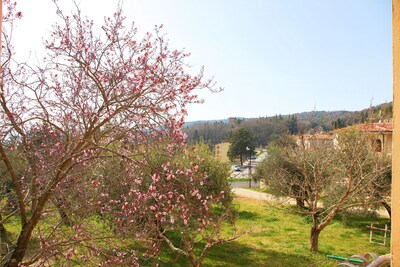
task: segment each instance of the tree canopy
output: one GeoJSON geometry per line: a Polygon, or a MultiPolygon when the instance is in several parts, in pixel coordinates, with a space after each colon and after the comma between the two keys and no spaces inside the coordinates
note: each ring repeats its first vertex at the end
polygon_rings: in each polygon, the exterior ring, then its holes
{"type": "MultiPolygon", "coordinates": [[[[83,16],[78,4],[73,1],[78,10],[72,14],[67,14],[54,2],[59,21],[53,28],[51,35],[44,43],[48,55],[37,64],[16,61],[11,39],[15,24],[22,16],[10,1],[4,1],[6,13],[3,18],[2,61],[0,95],[0,145],[1,175],[7,182],[7,190],[1,191],[0,222],[2,233],[9,220],[20,221],[15,240],[9,240],[10,251],[3,259],[2,265],[9,267],[36,265],[53,265],[55,259],[99,266],[137,266],[138,260],[135,251],[123,249],[110,241],[113,248],[104,247],[104,239],[126,233],[150,243],[149,256],[159,253],[159,239],[169,240],[164,230],[181,229],[188,246],[180,248],[187,257],[193,257],[188,236],[194,240],[213,225],[221,225],[225,216],[212,212],[214,207],[228,207],[230,197],[225,184],[215,178],[226,170],[210,161],[208,151],[197,155],[187,144],[182,129],[188,104],[201,102],[194,91],[200,89],[215,90],[212,80],[204,81],[202,69],[196,76],[187,66],[188,53],[170,48],[160,27],[140,38],[135,27],[127,25],[120,8],[99,27],[93,21],[83,16]],[[40,243],[32,247],[32,241],[40,243]]],[[[202,254],[191,262],[197,266],[209,247],[224,240],[218,237],[218,227],[214,227],[212,234],[203,235],[208,243],[202,254]]]]}
{"type": "Polygon", "coordinates": [[[301,212],[310,216],[312,223],[310,235],[310,248],[313,252],[318,250],[318,237],[320,233],[333,219],[339,213],[357,207],[372,208],[378,204],[387,203],[390,192],[390,183],[391,161],[389,156],[381,153],[376,153],[369,136],[360,132],[351,130],[338,133],[337,146],[321,146],[306,148],[302,146],[298,146],[292,140],[281,141],[270,147],[268,157],[256,169],[255,178],[264,181],[272,193],[279,196],[285,196],[296,199],[298,208],[301,212]]]}
{"type": "Polygon", "coordinates": [[[232,160],[233,160],[239,157],[241,165],[243,165],[243,158],[250,157],[250,156],[255,154],[256,141],[252,133],[248,129],[244,128],[240,128],[234,133],[233,134],[229,140],[231,144],[228,151],[228,157],[232,160]]]}
{"type": "Polygon", "coordinates": [[[231,121],[226,120],[193,122],[185,124],[184,131],[188,136],[188,141],[195,144],[201,137],[208,145],[213,145],[225,141],[236,131],[240,128],[246,128],[253,133],[258,146],[267,146],[274,136],[288,134],[298,134],[317,133],[323,131],[328,131],[353,125],[366,122],[367,121],[371,122],[386,121],[392,118],[392,103],[386,103],[358,111],[348,112],[350,111],[315,111],[284,115],[279,114],[275,115],[255,118],[244,118],[231,121]]]}

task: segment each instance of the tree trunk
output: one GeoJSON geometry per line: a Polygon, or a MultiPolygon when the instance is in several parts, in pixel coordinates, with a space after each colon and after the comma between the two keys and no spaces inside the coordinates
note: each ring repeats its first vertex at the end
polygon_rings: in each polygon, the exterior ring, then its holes
{"type": "MultiPolygon", "coordinates": [[[[6,236],[7,232],[3,224],[0,222],[0,234],[1,238],[4,238],[6,236]]],[[[2,221],[2,216],[0,211],[0,221],[2,221]]]]}
{"type": "MultiPolygon", "coordinates": [[[[7,237],[7,231],[3,224],[1,222],[0,225],[0,240],[5,240],[7,237]]],[[[1,217],[0,219],[1,221],[1,217]]]]}
{"type": "Polygon", "coordinates": [[[56,199],[58,200],[54,200],[53,203],[57,208],[60,215],[62,221],[64,225],[68,226],[72,226],[73,224],[69,216],[66,212],[66,208],[65,205],[67,205],[67,200],[63,199],[65,200],[56,199]]]}
{"type": "Polygon", "coordinates": [[[193,255],[192,257],[189,257],[189,261],[190,261],[192,267],[200,267],[202,266],[202,262],[201,262],[197,260],[196,259],[193,255]]]}
{"type": "Polygon", "coordinates": [[[311,229],[310,240],[310,250],[313,252],[318,252],[318,242],[320,231],[321,230],[317,230],[319,229],[313,226],[311,229]]]}
{"type": "Polygon", "coordinates": [[[32,233],[34,229],[38,223],[41,216],[42,211],[49,198],[50,194],[48,193],[41,197],[38,203],[37,208],[32,211],[32,215],[28,222],[22,225],[20,233],[15,247],[12,253],[10,258],[3,267],[19,267],[21,264],[25,255],[32,233]]]}
{"type": "Polygon", "coordinates": [[[391,218],[391,207],[386,201],[382,201],[381,204],[387,211],[390,218],[391,218]]]}
{"type": "MultiPolygon", "coordinates": [[[[5,243],[9,243],[8,234],[7,230],[6,229],[2,223],[0,223],[0,241],[5,243]]],[[[0,221],[2,221],[2,215],[0,211],[0,221]]]]}
{"type": "Polygon", "coordinates": [[[318,215],[318,213],[316,212],[312,214],[312,226],[310,236],[310,251],[314,252],[318,252],[318,248],[319,236],[320,233],[323,228],[319,228],[318,215]]]}
{"type": "Polygon", "coordinates": [[[67,214],[63,208],[59,208],[59,212],[61,217],[62,222],[63,220],[64,225],[69,226],[73,225],[72,224],[72,222],[67,214]]]}
{"type": "Polygon", "coordinates": [[[37,223],[38,219],[32,219],[25,225],[23,225],[15,248],[9,260],[4,266],[5,267],[19,267],[25,255],[31,236],[33,230],[37,223]]]}
{"type": "Polygon", "coordinates": [[[305,199],[300,198],[296,198],[296,204],[297,208],[301,209],[305,209],[304,200],[305,199]]]}
{"type": "Polygon", "coordinates": [[[202,265],[198,265],[198,261],[196,259],[194,253],[193,255],[193,251],[189,251],[188,254],[190,254],[186,257],[189,259],[191,266],[195,267],[199,267],[202,265]]]}

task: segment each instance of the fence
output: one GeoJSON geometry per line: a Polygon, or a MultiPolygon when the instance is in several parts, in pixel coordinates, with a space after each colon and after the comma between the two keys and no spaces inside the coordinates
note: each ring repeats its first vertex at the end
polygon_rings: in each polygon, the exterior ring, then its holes
{"type": "Polygon", "coordinates": [[[376,243],[381,245],[386,246],[386,242],[388,235],[389,232],[390,234],[390,231],[387,224],[385,224],[385,228],[381,228],[375,227],[374,226],[372,222],[371,225],[366,227],[370,229],[370,243],[376,243]],[[383,242],[379,242],[377,238],[373,238],[373,233],[374,229],[376,231],[383,232],[383,242]]]}

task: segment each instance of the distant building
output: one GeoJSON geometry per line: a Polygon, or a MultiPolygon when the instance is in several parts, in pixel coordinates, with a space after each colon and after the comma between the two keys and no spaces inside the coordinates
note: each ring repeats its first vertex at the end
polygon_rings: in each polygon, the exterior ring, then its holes
{"type": "MultiPolygon", "coordinates": [[[[375,151],[390,154],[392,153],[392,144],[393,126],[393,122],[380,122],[378,123],[370,123],[360,124],[352,126],[335,130],[336,133],[350,129],[356,129],[369,135],[371,139],[372,146],[375,151]]],[[[319,134],[305,134],[296,136],[296,141],[298,145],[307,148],[317,147],[324,146],[334,146],[338,145],[336,136],[332,134],[321,133],[319,134]]]]}
{"type": "MultiPolygon", "coordinates": [[[[376,123],[372,122],[367,122],[369,123],[359,124],[336,130],[338,132],[345,131],[351,129],[355,129],[360,131],[368,135],[371,141],[371,146],[375,152],[382,152],[388,154],[392,154],[392,146],[393,126],[393,122],[380,122],[376,123]]],[[[335,146],[338,142],[335,137],[335,146]]]]}
{"type": "Polygon", "coordinates": [[[236,124],[238,120],[236,117],[231,117],[227,119],[229,120],[228,121],[230,125],[236,124]]]}
{"type": "Polygon", "coordinates": [[[229,117],[228,120],[229,125],[238,125],[245,120],[245,118],[235,117],[229,117]]]}
{"type": "Polygon", "coordinates": [[[392,152],[392,146],[393,126],[393,122],[383,122],[385,123],[379,122],[381,123],[368,123],[361,125],[361,131],[366,133],[370,135],[372,140],[373,144],[372,144],[376,152],[382,152],[387,154],[391,154],[392,152]]]}
{"type": "Polygon", "coordinates": [[[295,136],[297,145],[301,146],[307,149],[312,148],[324,146],[330,147],[334,145],[334,136],[329,134],[321,133],[317,134],[307,134],[299,135],[295,136]]]}
{"type": "Polygon", "coordinates": [[[230,161],[228,156],[229,146],[230,148],[230,143],[228,142],[224,142],[215,145],[215,149],[214,150],[216,159],[223,163],[229,163],[230,161]]]}

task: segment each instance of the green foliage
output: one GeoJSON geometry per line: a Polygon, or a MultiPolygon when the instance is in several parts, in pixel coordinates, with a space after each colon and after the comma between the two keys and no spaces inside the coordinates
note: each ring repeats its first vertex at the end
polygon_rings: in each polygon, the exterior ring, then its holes
{"type": "Polygon", "coordinates": [[[390,194],[391,176],[391,157],[385,154],[374,152],[372,140],[367,135],[355,130],[350,130],[338,134],[337,141],[339,145],[335,147],[327,147],[323,146],[306,149],[298,147],[290,136],[285,136],[275,139],[269,147],[269,155],[255,170],[254,178],[265,182],[270,192],[278,196],[286,195],[297,196],[303,198],[309,198],[317,194],[320,200],[328,207],[337,203],[348,190],[358,192],[351,197],[346,198],[345,204],[358,203],[363,206],[367,202],[372,204],[380,202],[379,198],[387,201],[390,194]],[[319,177],[315,176],[320,169],[319,177]],[[304,189],[296,191],[296,187],[304,189]],[[360,188],[348,188],[357,186],[360,188]],[[348,183],[351,178],[351,184],[348,183]]]}
{"type": "Polygon", "coordinates": [[[248,157],[255,154],[256,141],[252,133],[252,132],[245,128],[241,128],[235,132],[230,139],[231,144],[228,152],[228,156],[232,161],[240,156],[240,160],[242,166],[243,164],[243,159],[244,157],[248,157]]]}
{"type": "Polygon", "coordinates": [[[387,204],[390,193],[390,184],[391,162],[385,154],[375,152],[373,139],[361,132],[354,130],[340,132],[337,137],[337,146],[320,145],[316,146],[298,146],[286,140],[278,139],[275,144],[270,147],[269,156],[264,162],[257,167],[255,177],[265,182],[272,194],[294,198],[300,211],[308,216],[308,220],[311,224],[310,250],[318,251],[318,237],[321,231],[326,228],[337,214],[355,207],[371,208],[379,204],[387,204]]]}
{"type": "MultiPolygon", "coordinates": [[[[310,252],[307,245],[309,232],[309,227],[303,215],[272,205],[266,207],[256,200],[246,199],[241,198],[234,201],[238,207],[239,216],[236,225],[238,231],[251,230],[250,234],[229,243],[211,248],[203,266],[229,266],[233,267],[246,266],[270,266],[274,267],[289,266],[307,266],[330,267],[338,263],[334,260],[327,259],[326,254],[338,255],[348,257],[355,254],[363,254],[367,252],[374,252],[380,255],[388,253],[390,249],[376,244],[369,243],[369,231],[367,227],[371,222],[383,224],[388,222],[387,219],[366,217],[358,214],[348,215],[345,220],[340,216],[336,219],[332,223],[320,236],[321,245],[319,254],[310,252]],[[347,232],[352,234],[343,237],[347,232]]],[[[160,266],[176,267],[190,265],[185,259],[174,255],[165,250],[160,259],[160,266]]]]}
{"type": "Polygon", "coordinates": [[[369,108],[358,111],[351,112],[347,111],[333,111],[329,112],[323,111],[315,111],[298,113],[290,115],[277,115],[254,118],[241,119],[231,124],[226,121],[209,121],[195,122],[188,124],[184,131],[188,136],[188,142],[194,144],[202,137],[208,145],[213,145],[227,140],[231,134],[241,128],[245,128],[254,133],[257,145],[267,146],[274,135],[297,134],[309,133],[322,131],[328,131],[370,121],[374,122],[387,120],[392,118],[392,102],[375,106],[372,116],[369,111],[369,108]]]}
{"type": "Polygon", "coordinates": [[[282,169],[286,170],[288,175],[291,174],[290,177],[297,178],[301,177],[301,174],[299,174],[297,169],[289,162],[285,160],[284,149],[292,149],[297,146],[295,141],[293,137],[289,135],[284,135],[279,137],[275,137],[270,144],[268,150],[268,156],[265,160],[258,164],[256,168],[253,176],[256,181],[262,180],[268,187],[268,192],[278,196],[288,195],[287,186],[282,187],[282,182],[278,179],[273,179],[281,176],[279,173],[282,169]]]}
{"type": "MultiPolygon", "coordinates": [[[[162,147],[157,147],[153,149],[150,149],[145,152],[146,165],[140,170],[146,174],[147,180],[144,180],[140,186],[142,190],[146,189],[152,181],[151,176],[155,173],[164,174],[163,165],[167,163],[180,169],[191,169],[195,164],[198,168],[200,174],[201,172],[206,178],[203,185],[200,189],[203,195],[208,195],[212,194],[219,195],[221,191],[225,191],[225,197],[222,202],[227,208],[232,200],[229,183],[226,179],[229,175],[229,167],[227,164],[221,163],[217,160],[207,144],[206,144],[201,140],[195,145],[188,147],[189,151],[185,154],[181,153],[172,158],[164,151],[162,147]]],[[[126,171],[123,165],[117,168],[120,164],[115,164],[114,162],[110,162],[110,166],[106,166],[103,173],[104,176],[113,177],[113,173],[126,171]],[[111,166],[115,166],[112,168],[108,168],[111,166]]],[[[177,187],[182,188],[186,190],[186,186],[182,185],[177,185],[177,187]]],[[[144,159],[139,158],[140,161],[144,159]]]]}
{"type": "MultiPolygon", "coordinates": [[[[238,208],[239,218],[236,223],[237,231],[253,230],[252,232],[232,242],[212,247],[209,251],[204,262],[204,266],[229,266],[233,267],[246,266],[273,266],[277,267],[286,266],[307,266],[330,267],[339,262],[326,259],[325,254],[338,255],[348,257],[355,254],[363,254],[367,252],[374,252],[380,255],[388,253],[391,248],[369,243],[369,231],[367,227],[371,223],[383,225],[388,223],[388,219],[363,216],[358,213],[354,213],[338,216],[321,235],[321,253],[310,253],[307,246],[309,227],[303,215],[274,205],[263,206],[258,200],[245,199],[241,198],[232,202],[238,208]]],[[[98,242],[98,246],[108,247],[111,254],[115,245],[125,251],[135,250],[142,266],[166,266],[170,267],[191,266],[186,258],[177,255],[170,251],[164,242],[159,259],[149,258],[145,255],[149,245],[147,241],[127,236],[116,236],[110,232],[112,237],[98,242]]],[[[19,219],[7,221],[6,226],[14,237],[19,231],[19,219]]],[[[101,221],[94,219],[90,221],[93,233],[100,232],[106,234],[101,221]]],[[[41,245],[36,239],[31,245],[30,249],[34,250],[41,245]]],[[[171,232],[169,234],[174,241],[179,241],[179,234],[171,232]]],[[[224,232],[229,235],[231,229],[230,225],[225,225],[224,232]]],[[[41,223],[50,223],[48,218],[41,223]]],[[[65,231],[70,231],[66,226],[65,231]]]]}
{"type": "Polygon", "coordinates": [[[336,129],[342,128],[346,127],[346,125],[343,119],[339,118],[333,122],[333,128],[336,129]]]}
{"type": "Polygon", "coordinates": [[[292,134],[296,134],[298,132],[297,121],[297,117],[293,115],[294,116],[290,116],[289,114],[288,121],[287,119],[286,124],[291,135],[292,134]]]}
{"type": "Polygon", "coordinates": [[[230,166],[226,164],[220,163],[215,157],[208,145],[201,141],[192,148],[194,148],[191,153],[195,156],[202,159],[199,164],[199,168],[208,176],[204,184],[204,188],[207,194],[214,193],[220,194],[221,190],[225,192],[224,204],[227,205],[232,201],[232,197],[229,192],[230,192],[230,187],[229,183],[226,178],[229,176],[229,170],[230,166]]]}
{"type": "Polygon", "coordinates": [[[328,206],[338,202],[342,197],[345,191],[348,190],[349,184],[341,182],[349,179],[356,185],[354,189],[357,193],[347,200],[350,203],[358,203],[362,204],[368,202],[376,208],[381,201],[386,201],[390,202],[391,178],[391,156],[383,153],[376,153],[374,147],[374,140],[369,136],[353,129],[339,133],[337,139],[338,145],[335,150],[335,160],[334,179],[331,180],[331,184],[327,184],[325,189],[326,195],[324,199],[325,205],[328,206]]]}

